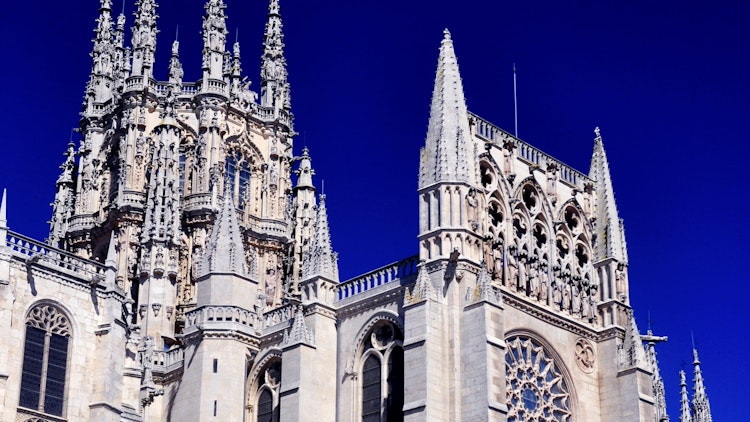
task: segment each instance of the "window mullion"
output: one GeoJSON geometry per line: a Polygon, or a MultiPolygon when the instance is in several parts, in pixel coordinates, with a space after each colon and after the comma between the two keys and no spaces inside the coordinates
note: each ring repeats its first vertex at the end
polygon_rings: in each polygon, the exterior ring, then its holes
{"type": "Polygon", "coordinates": [[[43,354],[42,370],[40,384],[40,393],[39,406],[38,410],[41,412],[44,412],[45,403],[46,387],[48,365],[49,357],[50,341],[52,334],[49,330],[45,334],[43,354]]]}

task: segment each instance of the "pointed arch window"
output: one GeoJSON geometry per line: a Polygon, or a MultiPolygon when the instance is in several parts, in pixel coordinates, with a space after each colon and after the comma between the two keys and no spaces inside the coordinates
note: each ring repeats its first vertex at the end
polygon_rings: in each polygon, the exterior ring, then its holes
{"type": "Polygon", "coordinates": [[[362,422],[403,421],[404,371],[404,357],[400,332],[394,326],[386,322],[378,325],[371,330],[365,345],[362,360],[360,373],[361,411],[362,422]]]}
{"type": "Polygon", "coordinates": [[[250,193],[251,173],[250,167],[247,162],[238,154],[236,155],[229,155],[226,160],[226,177],[234,196],[235,203],[238,209],[244,209],[246,203],[250,193]]]}
{"type": "Polygon", "coordinates": [[[42,305],[34,308],[30,311],[26,321],[26,331],[21,383],[20,407],[56,416],[63,416],[64,410],[69,350],[70,346],[71,330],[69,321],[58,309],[51,305],[42,305]]]}
{"type": "Polygon", "coordinates": [[[261,373],[258,380],[258,388],[256,398],[256,418],[257,422],[276,422],[280,421],[280,389],[282,369],[280,360],[273,360],[261,373]]]}

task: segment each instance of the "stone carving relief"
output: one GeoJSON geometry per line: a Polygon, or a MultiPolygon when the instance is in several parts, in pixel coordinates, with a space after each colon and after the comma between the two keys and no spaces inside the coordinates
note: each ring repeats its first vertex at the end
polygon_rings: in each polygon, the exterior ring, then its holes
{"type": "Polygon", "coordinates": [[[581,371],[588,374],[594,371],[596,362],[596,354],[592,344],[587,339],[579,338],[576,343],[575,348],[575,355],[576,363],[581,371]]]}

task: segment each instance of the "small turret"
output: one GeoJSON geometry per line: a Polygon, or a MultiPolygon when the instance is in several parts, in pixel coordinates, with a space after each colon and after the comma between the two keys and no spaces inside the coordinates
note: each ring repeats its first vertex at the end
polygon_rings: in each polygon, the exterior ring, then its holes
{"type": "Polygon", "coordinates": [[[277,115],[279,110],[290,111],[290,87],[288,81],[287,64],[285,59],[281,16],[280,13],[279,0],[270,0],[268,19],[265,29],[264,48],[261,63],[261,105],[265,107],[271,107],[277,115]]]}
{"type": "Polygon", "coordinates": [[[204,81],[203,90],[208,90],[208,79],[221,80],[223,76],[226,40],[227,31],[225,10],[226,6],[222,0],[208,0],[204,8],[206,12],[203,18],[203,28],[202,32],[204,48],[203,49],[203,77],[204,81]]]}
{"type": "Polygon", "coordinates": [[[142,76],[146,79],[153,78],[153,73],[154,57],[156,45],[156,36],[158,32],[156,25],[156,21],[158,17],[156,13],[157,5],[155,0],[138,0],[135,15],[136,20],[132,30],[132,44],[133,52],[131,72],[131,76],[142,76]]]}
{"type": "Polygon", "coordinates": [[[116,45],[116,32],[113,27],[111,8],[112,0],[101,0],[95,33],[94,46],[90,55],[92,59],[92,68],[87,87],[84,113],[91,115],[96,113],[95,104],[103,104],[112,99],[114,95],[115,66],[117,62],[116,45]]]}

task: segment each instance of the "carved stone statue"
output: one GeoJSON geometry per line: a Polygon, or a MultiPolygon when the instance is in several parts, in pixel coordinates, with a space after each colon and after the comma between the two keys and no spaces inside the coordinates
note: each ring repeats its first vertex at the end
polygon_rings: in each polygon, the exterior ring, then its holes
{"type": "Polygon", "coordinates": [[[479,228],[478,212],[479,202],[476,196],[476,190],[473,188],[471,188],[468,193],[466,197],[467,221],[471,229],[475,231],[479,228]]]}
{"type": "Polygon", "coordinates": [[[141,350],[141,364],[143,368],[143,376],[141,386],[153,386],[153,361],[154,347],[155,345],[153,336],[146,336],[144,339],[144,344],[141,350]]]}

